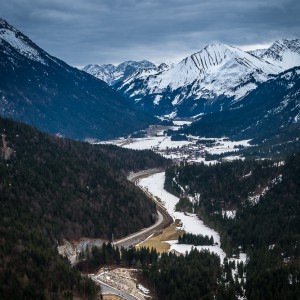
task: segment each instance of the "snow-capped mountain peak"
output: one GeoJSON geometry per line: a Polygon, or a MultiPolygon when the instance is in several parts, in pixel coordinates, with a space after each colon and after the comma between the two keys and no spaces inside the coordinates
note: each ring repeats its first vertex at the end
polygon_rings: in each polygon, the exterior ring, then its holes
{"type": "Polygon", "coordinates": [[[0,18],[0,44],[5,43],[7,43],[17,51],[28,58],[41,63],[45,64],[44,60],[40,54],[39,47],[35,44],[27,37],[24,35],[19,31],[12,26],[8,24],[5,20],[0,18]]]}
{"type": "Polygon", "coordinates": [[[117,89],[142,109],[158,115],[169,114],[185,117],[192,116],[202,113],[226,109],[232,104],[242,99],[251,91],[257,88],[258,84],[266,81],[274,75],[292,67],[300,65],[299,40],[278,40],[269,49],[247,52],[235,47],[224,44],[214,44],[208,45],[198,52],[185,58],[177,64],[169,66],[162,65],[156,68],[135,73],[126,79],[117,84],[117,89]]]}
{"type": "MultiPolygon", "coordinates": [[[[236,101],[240,99],[250,91],[257,87],[257,83],[267,81],[269,74],[277,74],[283,69],[279,66],[273,65],[261,58],[257,57],[238,48],[223,44],[212,44],[205,47],[200,51],[185,58],[177,64],[166,67],[163,65],[157,68],[139,72],[132,75],[117,86],[118,90],[125,95],[144,107],[150,107],[150,100],[153,104],[154,112],[161,113],[161,105],[164,113],[169,113],[193,99],[193,103],[188,104],[194,108],[198,105],[203,98],[201,106],[203,111],[203,99],[207,102],[207,107],[221,97],[231,99],[231,101],[236,101]]],[[[192,111],[196,112],[195,109],[189,109],[192,111]]]]}
{"type": "Polygon", "coordinates": [[[138,61],[133,61],[129,60],[122,63],[116,66],[109,64],[98,65],[96,64],[90,64],[84,67],[82,70],[104,81],[110,85],[113,85],[118,82],[122,80],[123,81],[134,73],[140,70],[154,68],[155,66],[154,64],[146,60],[138,61]]]}
{"type": "Polygon", "coordinates": [[[276,41],[272,44],[270,48],[266,49],[259,57],[265,60],[274,65],[279,66],[284,70],[286,70],[295,66],[300,66],[300,39],[281,39],[276,41]]]}
{"type": "Polygon", "coordinates": [[[110,85],[115,71],[115,66],[111,64],[105,64],[101,65],[95,64],[88,64],[90,65],[86,65],[82,70],[94,76],[95,77],[100,79],[104,81],[110,85]]]}
{"type": "Polygon", "coordinates": [[[52,56],[35,44],[28,37],[0,18],[0,115],[4,117],[14,119],[34,126],[46,132],[76,139],[97,139],[120,136],[146,127],[156,121],[150,116],[136,112],[136,110],[129,107],[122,97],[105,83],[79,70],[52,56]]]}
{"type": "Polygon", "coordinates": [[[212,44],[207,46],[200,51],[184,59],[180,64],[186,64],[190,63],[198,69],[200,74],[203,74],[213,72],[220,68],[225,67],[229,67],[225,64],[229,63],[232,68],[232,64],[234,64],[242,66],[247,69],[253,69],[260,70],[267,73],[277,73],[279,68],[274,68],[270,66],[263,61],[246,52],[235,47],[223,44],[212,44]]]}
{"type": "Polygon", "coordinates": [[[232,52],[229,46],[221,44],[212,44],[207,46],[200,51],[191,55],[191,56],[187,57],[181,61],[181,64],[186,64],[186,65],[190,63],[194,64],[197,69],[198,69],[200,73],[206,73],[204,72],[212,67],[220,65],[226,58],[231,56],[232,52]]]}
{"type": "Polygon", "coordinates": [[[155,67],[156,66],[152,63],[146,60],[138,61],[134,61],[130,60],[119,64],[116,68],[117,71],[122,72],[120,71],[125,71],[126,67],[130,66],[135,68],[138,69],[146,69],[155,67]]]}

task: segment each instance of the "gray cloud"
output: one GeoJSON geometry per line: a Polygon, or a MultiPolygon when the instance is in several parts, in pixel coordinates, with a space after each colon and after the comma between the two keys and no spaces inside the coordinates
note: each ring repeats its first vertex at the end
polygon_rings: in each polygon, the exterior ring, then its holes
{"type": "Polygon", "coordinates": [[[219,42],[242,46],[254,44],[267,44],[279,38],[288,38],[299,37],[300,29],[300,2],[295,0],[179,0],[65,0],[12,0],[0,2],[0,8],[1,16],[28,36],[35,42],[51,54],[60,58],[72,65],[84,65],[90,63],[116,63],[129,59],[147,59],[157,62],[181,58],[199,50],[204,46],[213,42],[219,42]]]}

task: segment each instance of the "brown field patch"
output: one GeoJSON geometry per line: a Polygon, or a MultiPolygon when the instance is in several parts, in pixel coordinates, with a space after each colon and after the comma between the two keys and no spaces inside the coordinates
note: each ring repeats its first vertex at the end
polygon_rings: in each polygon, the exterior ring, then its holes
{"type": "Polygon", "coordinates": [[[109,294],[104,295],[106,294],[103,295],[103,300],[118,300],[125,299],[117,295],[109,294]]]}
{"type": "Polygon", "coordinates": [[[175,220],[175,222],[170,225],[170,226],[159,232],[158,232],[153,236],[149,239],[142,243],[137,246],[136,248],[144,247],[155,248],[159,253],[168,252],[170,248],[170,245],[164,241],[173,240],[177,240],[180,234],[183,234],[184,232],[177,229],[177,228],[180,224],[180,220],[175,220]]]}

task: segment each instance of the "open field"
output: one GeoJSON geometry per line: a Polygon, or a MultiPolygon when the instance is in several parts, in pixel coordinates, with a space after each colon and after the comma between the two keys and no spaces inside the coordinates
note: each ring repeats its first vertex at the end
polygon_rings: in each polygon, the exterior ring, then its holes
{"type": "Polygon", "coordinates": [[[103,295],[103,300],[120,300],[125,299],[121,297],[116,295],[110,294],[106,294],[108,295],[103,295]]]}
{"type": "Polygon", "coordinates": [[[170,244],[165,241],[173,240],[177,240],[179,236],[179,235],[184,233],[185,232],[176,228],[180,226],[180,220],[176,220],[175,223],[173,223],[168,227],[158,233],[137,246],[137,248],[144,247],[154,248],[160,253],[164,252],[168,252],[170,248],[170,244]]]}

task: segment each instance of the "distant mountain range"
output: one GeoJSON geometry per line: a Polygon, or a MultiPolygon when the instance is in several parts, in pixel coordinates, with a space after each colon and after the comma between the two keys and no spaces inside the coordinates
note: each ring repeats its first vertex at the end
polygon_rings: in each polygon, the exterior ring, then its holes
{"type": "Polygon", "coordinates": [[[208,45],[199,52],[187,57],[177,64],[168,66],[138,71],[123,81],[116,83],[114,87],[141,110],[160,116],[168,115],[172,117],[194,117],[200,114],[225,110],[235,103],[240,101],[251,91],[255,90],[261,83],[271,79],[275,75],[295,66],[300,66],[300,39],[290,40],[283,39],[275,42],[269,49],[247,52],[234,47],[222,44],[216,44],[208,45]]]}
{"type": "Polygon", "coordinates": [[[228,136],[238,139],[251,139],[259,143],[272,139],[274,143],[295,143],[300,134],[300,39],[282,39],[276,41],[267,49],[262,49],[246,52],[234,47],[222,44],[208,45],[200,51],[185,58],[177,64],[170,65],[164,64],[154,68],[138,70],[127,78],[114,84],[114,88],[123,95],[140,110],[162,117],[171,119],[182,118],[189,118],[194,121],[191,126],[179,132],[182,133],[209,137],[228,136]]]}
{"type": "Polygon", "coordinates": [[[300,39],[283,39],[274,42],[268,49],[262,49],[246,52],[235,47],[223,44],[216,44],[208,45],[200,51],[185,58],[177,64],[165,64],[155,67],[150,63],[125,62],[116,67],[109,65],[87,65],[84,70],[104,80],[124,96],[140,110],[159,116],[167,116],[173,118],[196,117],[201,114],[220,111],[228,109],[258,87],[262,83],[272,79],[276,75],[296,66],[300,66],[300,39]],[[125,71],[114,71],[123,69],[125,64],[128,67],[135,63],[136,70],[123,75],[125,71]],[[113,73],[106,75],[111,69],[112,67],[113,73]],[[111,74],[115,74],[113,78],[111,74]]]}
{"type": "Polygon", "coordinates": [[[152,63],[146,60],[141,61],[126,61],[116,66],[112,64],[106,64],[100,65],[94,64],[90,64],[84,67],[82,70],[104,81],[110,85],[114,85],[116,83],[120,81],[124,81],[125,80],[137,71],[146,69],[155,68],[156,66],[152,63]]]}
{"type": "Polygon", "coordinates": [[[300,67],[296,67],[274,76],[266,82],[258,84],[258,87],[245,96],[242,101],[232,104],[230,109],[205,115],[195,122],[188,128],[183,133],[204,136],[230,136],[237,139],[254,138],[256,142],[261,143],[268,139],[275,138],[280,142],[284,139],[289,143],[299,140],[300,134],[300,67]]]}
{"type": "Polygon", "coordinates": [[[151,123],[155,122],[154,118],[136,111],[134,107],[125,101],[121,95],[115,91],[104,82],[84,72],[70,66],[45,52],[26,36],[1,18],[0,20],[0,115],[33,125],[44,131],[76,139],[105,139],[125,135],[144,128],[151,123]]]}
{"type": "Polygon", "coordinates": [[[0,18],[0,115],[33,125],[44,131],[76,139],[108,139],[119,136],[124,136],[144,128],[158,121],[153,115],[168,119],[189,118],[195,122],[186,132],[202,135],[227,135],[243,138],[264,137],[283,130],[293,130],[293,135],[298,134],[299,114],[299,75],[300,57],[300,39],[284,39],[274,42],[270,48],[246,52],[232,46],[221,44],[208,45],[200,51],[185,58],[177,64],[163,64],[156,66],[148,61],[127,61],[118,65],[89,65],[84,68],[85,72],[72,67],[45,52],[27,37],[4,20],[0,18]],[[105,83],[102,79],[107,81],[111,86],[105,83]]]}

